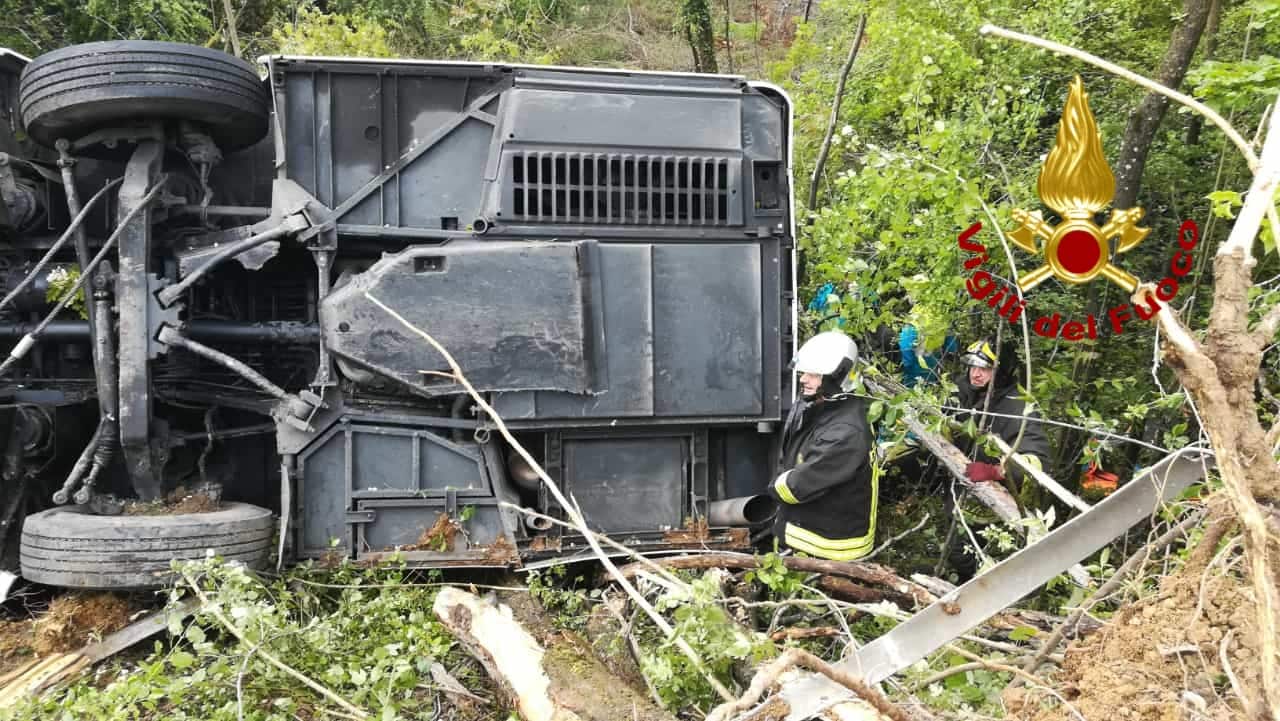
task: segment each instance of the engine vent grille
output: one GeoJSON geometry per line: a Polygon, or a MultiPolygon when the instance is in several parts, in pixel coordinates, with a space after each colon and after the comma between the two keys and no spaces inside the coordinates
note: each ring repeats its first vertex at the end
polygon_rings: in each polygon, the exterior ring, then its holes
{"type": "Polygon", "coordinates": [[[600,224],[677,225],[723,226],[732,224],[735,215],[730,202],[735,201],[741,160],[727,157],[515,151],[508,154],[511,218],[518,221],[600,224]]]}

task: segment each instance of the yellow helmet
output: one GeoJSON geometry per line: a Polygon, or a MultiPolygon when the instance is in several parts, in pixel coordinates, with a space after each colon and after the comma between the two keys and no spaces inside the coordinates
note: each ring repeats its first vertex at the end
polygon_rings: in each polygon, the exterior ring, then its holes
{"type": "Polygon", "coordinates": [[[961,355],[961,362],[968,366],[984,368],[994,368],[997,362],[997,356],[989,342],[984,339],[976,341],[968,346],[965,353],[961,355]]]}

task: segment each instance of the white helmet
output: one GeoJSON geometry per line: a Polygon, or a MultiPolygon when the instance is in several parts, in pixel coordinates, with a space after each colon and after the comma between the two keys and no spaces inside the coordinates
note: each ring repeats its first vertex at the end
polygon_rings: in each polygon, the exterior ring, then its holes
{"type": "Polygon", "coordinates": [[[823,376],[822,395],[828,395],[850,391],[853,387],[852,370],[858,358],[858,350],[855,342],[841,331],[826,331],[816,335],[804,343],[799,350],[793,364],[793,369],[798,373],[813,373],[823,376]]]}

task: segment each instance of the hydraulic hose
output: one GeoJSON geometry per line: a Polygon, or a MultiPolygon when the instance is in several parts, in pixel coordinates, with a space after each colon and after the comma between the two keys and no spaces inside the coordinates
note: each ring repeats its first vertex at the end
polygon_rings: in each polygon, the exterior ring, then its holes
{"type": "Polygon", "coordinates": [[[278,400],[291,400],[292,396],[281,387],[275,384],[243,362],[227,354],[187,338],[171,327],[163,327],[159,335],[159,341],[168,345],[177,346],[225,367],[254,384],[278,400]]]}
{"type": "Polygon", "coordinates": [[[105,419],[101,419],[93,435],[76,462],[63,485],[59,490],[55,492],[52,499],[55,504],[62,505],[68,502],[85,472],[89,468],[99,444],[105,423],[105,419]]]}
{"type": "Polygon", "coordinates": [[[105,292],[95,293],[92,304],[97,314],[89,323],[97,325],[96,332],[92,334],[93,354],[97,383],[102,431],[91,469],[82,489],[76,493],[75,499],[78,504],[87,503],[92,492],[92,488],[98,476],[111,462],[119,441],[119,407],[118,364],[115,339],[111,326],[111,297],[105,292]]]}
{"type": "MultiPolygon", "coordinates": [[[[106,287],[111,275],[109,262],[94,273],[92,294],[87,293],[86,313],[89,326],[92,355],[102,428],[92,467],[81,491],[77,492],[75,497],[76,503],[87,503],[97,476],[110,463],[119,438],[118,413],[118,363],[112,331],[110,290],[106,287]]],[[[59,142],[61,176],[68,208],[71,214],[78,216],[82,210],[74,175],[75,160],[66,150],[68,143],[59,142]]],[[[78,262],[83,269],[91,259],[89,244],[82,225],[76,227],[74,236],[78,262]]]]}
{"type": "Polygon", "coordinates": [[[61,249],[74,235],[96,203],[112,188],[122,182],[123,178],[119,178],[109,182],[91,198],[86,206],[77,213],[64,232],[23,280],[0,301],[0,311],[9,304],[33,282],[44,268],[61,249]]]}
{"type": "Polygon", "coordinates": [[[66,292],[58,303],[34,329],[20,340],[11,351],[9,356],[0,366],[0,377],[29,352],[45,329],[53,320],[72,300],[92,275],[97,266],[114,247],[119,237],[132,219],[152,202],[163,188],[167,180],[167,175],[161,177],[137,206],[131,210],[118,224],[116,228],[87,266],[81,269],[81,275],[72,288],[66,292]]]}

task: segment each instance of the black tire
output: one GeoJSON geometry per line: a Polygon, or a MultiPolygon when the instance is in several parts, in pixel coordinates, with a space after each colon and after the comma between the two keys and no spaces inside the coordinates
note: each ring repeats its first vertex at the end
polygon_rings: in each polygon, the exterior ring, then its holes
{"type": "Polygon", "coordinates": [[[180,43],[148,41],[109,41],[74,45],[45,54],[31,61],[22,72],[19,97],[22,121],[30,137],[51,148],[60,137],[74,140],[96,129],[155,118],[193,121],[203,125],[225,153],[252,145],[266,135],[269,110],[269,94],[253,65],[219,51],[180,43]]]}
{"type": "Polygon", "coordinates": [[[208,548],[225,559],[239,561],[252,568],[261,568],[270,557],[275,526],[271,511],[244,503],[225,503],[219,510],[206,513],[145,516],[96,516],[77,506],[59,507],[27,516],[22,529],[20,559],[23,578],[51,586],[97,589],[157,588],[171,581],[170,560],[205,558],[208,548]]]}

